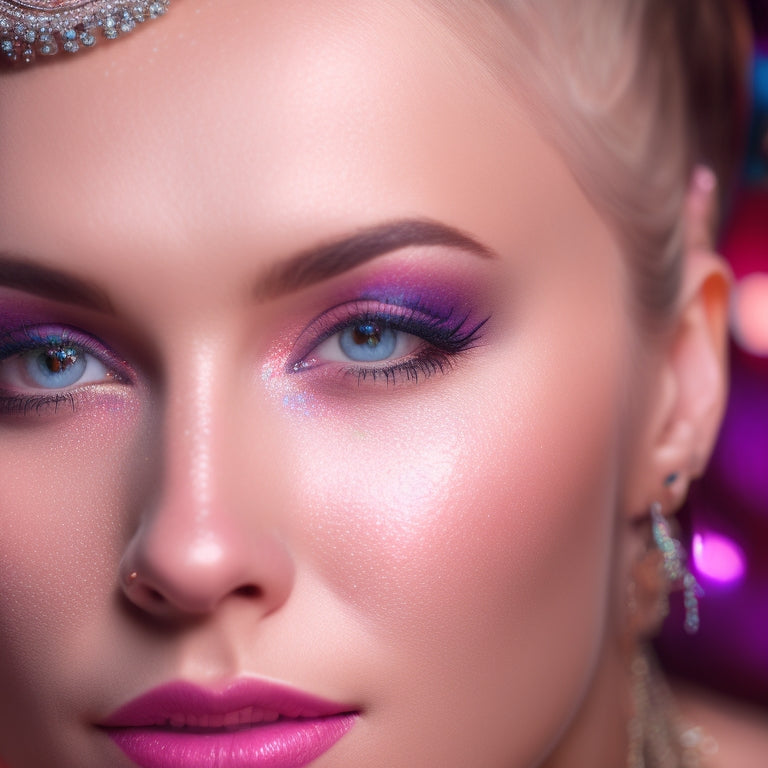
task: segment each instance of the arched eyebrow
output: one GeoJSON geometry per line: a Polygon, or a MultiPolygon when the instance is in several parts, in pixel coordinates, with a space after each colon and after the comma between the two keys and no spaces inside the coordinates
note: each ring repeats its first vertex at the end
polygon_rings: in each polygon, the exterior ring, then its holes
{"type": "Polygon", "coordinates": [[[0,285],[64,303],[77,305],[109,314],[114,314],[114,309],[106,293],[91,283],[64,271],[38,264],[23,257],[5,252],[0,252],[0,285]]]}
{"type": "MultiPolygon", "coordinates": [[[[310,248],[276,264],[256,281],[253,291],[254,298],[261,301],[274,298],[341,274],[378,257],[406,247],[421,246],[443,246],[461,250],[483,258],[495,258],[494,252],[474,238],[457,229],[435,221],[420,219],[403,219],[360,230],[348,236],[310,248]]],[[[94,284],[56,268],[48,267],[12,253],[0,252],[0,285],[61,302],[81,306],[108,314],[114,314],[114,308],[107,294],[94,284]]]]}
{"type": "Polygon", "coordinates": [[[495,258],[495,252],[471,236],[453,227],[428,219],[403,219],[374,226],[299,253],[273,266],[254,285],[254,295],[257,300],[266,300],[307,287],[313,284],[336,276],[378,257],[406,247],[421,246],[443,246],[461,250],[485,258],[495,258]]]}

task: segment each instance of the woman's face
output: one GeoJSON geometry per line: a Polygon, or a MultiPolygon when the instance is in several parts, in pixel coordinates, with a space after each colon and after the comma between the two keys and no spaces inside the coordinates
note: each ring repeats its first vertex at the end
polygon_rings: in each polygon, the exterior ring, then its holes
{"type": "MultiPolygon", "coordinates": [[[[290,717],[271,767],[296,768],[318,754],[317,768],[505,768],[538,764],[596,689],[613,623],[612,558],[637,413],[628,408],[633,325],[629,317],[625,268],[609,229],[583,196],[564,164],[464,46],[441,22],[410,2],[186,2],[126,40],[0,81],[0,467],[0,756],[14,768],[133,766],[118,741],[144,766],[209,765],[186,758],[207,738],[225,765],[240,768],[222,734],[242,747],[259,727],[247,701],[221,694],[246,678],[272,681],[326,700],[309,758],[291,752],[305,724],[290,717]],[[213,692],[214,704],[166,690],[145,724],[118,709],[146,691],[183,680],[213,692]],[[202,706],[248,722],[235,732],[206,721],[202,706]]],[[[293,694],[246,690],[262,708],[293,694]]]]}

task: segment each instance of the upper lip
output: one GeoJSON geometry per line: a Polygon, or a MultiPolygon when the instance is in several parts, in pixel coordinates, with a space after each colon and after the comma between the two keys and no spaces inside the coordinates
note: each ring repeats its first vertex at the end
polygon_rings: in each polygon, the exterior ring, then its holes
{"type": "Polygon", "coordinates": [[[220,688],[213,690],[185,681],[170,682],[148,691],[122,705],[98,724],[104,727],[115,728],[145,727],[166,728],[223,728],[240,727],[280,719],[318,718],[355,712],[354,707],[330,701],[284,685],[264,680],[246,678],[231,682],[220,688]]]}

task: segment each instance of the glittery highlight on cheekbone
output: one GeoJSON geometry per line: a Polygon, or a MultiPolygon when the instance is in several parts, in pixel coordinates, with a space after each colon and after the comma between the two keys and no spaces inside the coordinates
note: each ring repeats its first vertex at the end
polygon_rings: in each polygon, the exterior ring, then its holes
{"type": "Polygon", "coordinates": [[[62,52],[72,54],[95,45],[99,36],[109,40],[115,39],[131,32],[146,21],[160,17],[166,13],[171,0],[0,0],[0,65],[20,66],[32,64],[38,57],[47,58],[62,52]]]}

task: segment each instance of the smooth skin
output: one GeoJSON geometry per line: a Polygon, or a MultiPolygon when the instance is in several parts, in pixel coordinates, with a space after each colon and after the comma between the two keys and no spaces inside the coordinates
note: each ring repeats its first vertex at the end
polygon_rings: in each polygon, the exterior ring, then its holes
{"type": "Polygon", "coordinates": [[[631,309],[631,276],[611,228],[583,195],[563,161],[463,43],[426,10],[407,1],[186,2],[122,42],[0,79],[0,250],[89,282],[109,304],[98,309],[74,305],[68,292],[42,299],[25,290],[0,288],[0,302],[92,334],[128,364],[130,376],[74,386],[76,407],[0,418],[0,692],[0,754],[12,768],[129,768],[129,762],[94,724],[131,697],[174,678],[210,685],[243,675],[269,677],[360,710],[354,729],[314,764],[319,768],[522,768],[541,765],[615,767],[625,759],[627,583],[633,559],[643,546],[631,532],[672,470],[687,480],[702,469],[718,423],[723,397],[722,347],[725,277],[706,249],[691,249],[678,317],[665,333],[648,335],[631,309]],[[392,384],[350,377],[332,362],[298,373],[289,366],[296,341],[316,317],[372,284],[409,282],[440,289],[487,320],[480,343],[428,378],[392,384]],[[453,246],[406,247],[297,291],[264,298],[251,287],[265,274],[308,248],[404,217],[436,221],[470,234],[495,254],[487,259],[453,246]]]}

